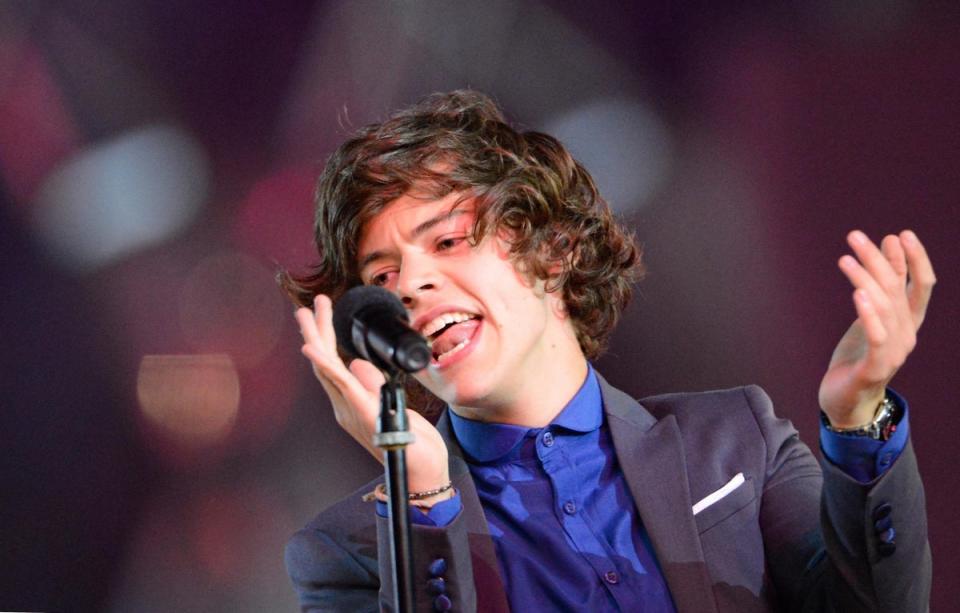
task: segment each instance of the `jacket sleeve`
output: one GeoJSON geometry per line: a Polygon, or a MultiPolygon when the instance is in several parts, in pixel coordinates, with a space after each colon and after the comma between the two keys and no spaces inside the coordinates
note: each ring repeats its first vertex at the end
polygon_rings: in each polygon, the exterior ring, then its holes
{"type": "Polygon", "coordinates": [[[861,484],[825,459],[819,467],[808,447],[801,442],[790,422],[775,417],[768,396],[758,387],[749,387],[744,391],[766,445],[767,467],[760,514],[766,559],[783,608],[792,611],[927,611],[931,578],[931,561],[927,533],[924,495],[913,449],[909,443],[888,471],[870,483],[861,484]]]}
{"type": "MultiPolygon", "coordinates": [[[[286,544],[285,559],[287,570],[299,598],[302,612],[332,611],[343,612],[393,611],[394,593],[388,518],[378,517],[373,503],[361,502],[362,494],[373,489],[372,483],[324,511],[286,544]]],[[[412,525],[414,590],[417,611],[443,610],[445,599],[456,611],[473,611],[477,609],[471,554],[468,539],[465,515],[462,511],[449,525],[442,527],[412,525]]],[[[459,488],[459,481],[470,475],[454,478],[454,486],[459,488]]]]}
{"type": "Polygon", "coordinates": [[[378,610],[378,591],[380,585],[377,560],[377,538],[373,504],[361,501],[363,493],[372,489],[372,485],[361,489],[320,513],[317,517],[291,537],[285,548],[285,561],[288,574],[298,595],[302,611],[374,612],[378,610]]]}
{"type": "Polygon", "coordinates": [[[288,573],[299,598],[302,612],[334,611],[341,612],[374,612],[378,610],[377,597],[380,580],[371,572],[370,563],[377,561],[357,552],[351,552],[336,540],[335,536],[327,533],[321,529],[308,527],[296,533],[288,542],[285,549],[285,561],[288,573]]]}
{"type": "MultiPolygon", "coordinates": [[[[450,608],[459,611],[476,611],[476,596],[470,551],[464,516],[462,511],[450,524],[440,527],[411,524],[411,535],[413,546],[413,583],[416,611],[428,612],[450,608]]],[[[376,517],[379,558],[379,574],[381,578],[380,601],[381,611],[392,611],[395,597],[389,533],[390,525],[389,518],[376,517]]]]}

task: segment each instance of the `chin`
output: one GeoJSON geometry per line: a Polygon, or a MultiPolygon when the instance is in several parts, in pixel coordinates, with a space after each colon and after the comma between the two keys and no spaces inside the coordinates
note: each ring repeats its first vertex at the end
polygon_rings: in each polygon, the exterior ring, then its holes
{"type": "Polygon", "coordinates": [[[417,377],[421,384],[433,394],[449,405],[476,408],[483,407],[490,395],[486,385],[473,379],[469,381],[446,380],[433,373],[417,377]]]}

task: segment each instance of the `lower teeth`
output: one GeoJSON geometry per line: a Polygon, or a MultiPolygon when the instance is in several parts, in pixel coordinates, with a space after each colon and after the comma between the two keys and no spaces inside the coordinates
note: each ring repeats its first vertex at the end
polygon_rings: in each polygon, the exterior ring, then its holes
{"type": "Polygon", "coordinates": [[[470,341],[470,339],[465,339],[444,353],[437,356],[437,362],[441,361],[445,359],[464,348],[470,341]]]}

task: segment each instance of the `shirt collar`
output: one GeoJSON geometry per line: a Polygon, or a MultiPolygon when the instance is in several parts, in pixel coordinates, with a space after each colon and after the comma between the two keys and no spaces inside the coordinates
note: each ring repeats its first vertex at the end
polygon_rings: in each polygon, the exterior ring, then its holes
{"type": "MultiPolygon", "coordinates": [[[[452,428],[464,452],[474,461],[487,463],[502,459],[515,450],[530,432],[536,432],[541,429],[514,425],[482,422],[462,417],[449,410],[452,428]]],[[[560,427],[573,432],[586,433],[595,430],[601,425],[603,417],[602,408],[602,400],[599,384],[592,366],[588,363],[587,376],[578,391],[551,423],[548,428],[560,427]]]]}

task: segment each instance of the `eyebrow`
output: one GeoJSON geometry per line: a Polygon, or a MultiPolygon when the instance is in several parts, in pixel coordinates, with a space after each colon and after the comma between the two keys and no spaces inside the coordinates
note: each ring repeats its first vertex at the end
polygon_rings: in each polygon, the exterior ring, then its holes
{"type": "MultiPolygon", "coordinates": [[[[437,215],[419,224],[412,230],[412,238],[418,238],[437,225],[458,216],[470,212],[462,208],[453,208],[453,209],[437,215]]],[[[362,271],[370,263],[386,256],[386,252],[381,250],[372,252],[363,257],[359,263],[358,270],[362,271]]]]}

